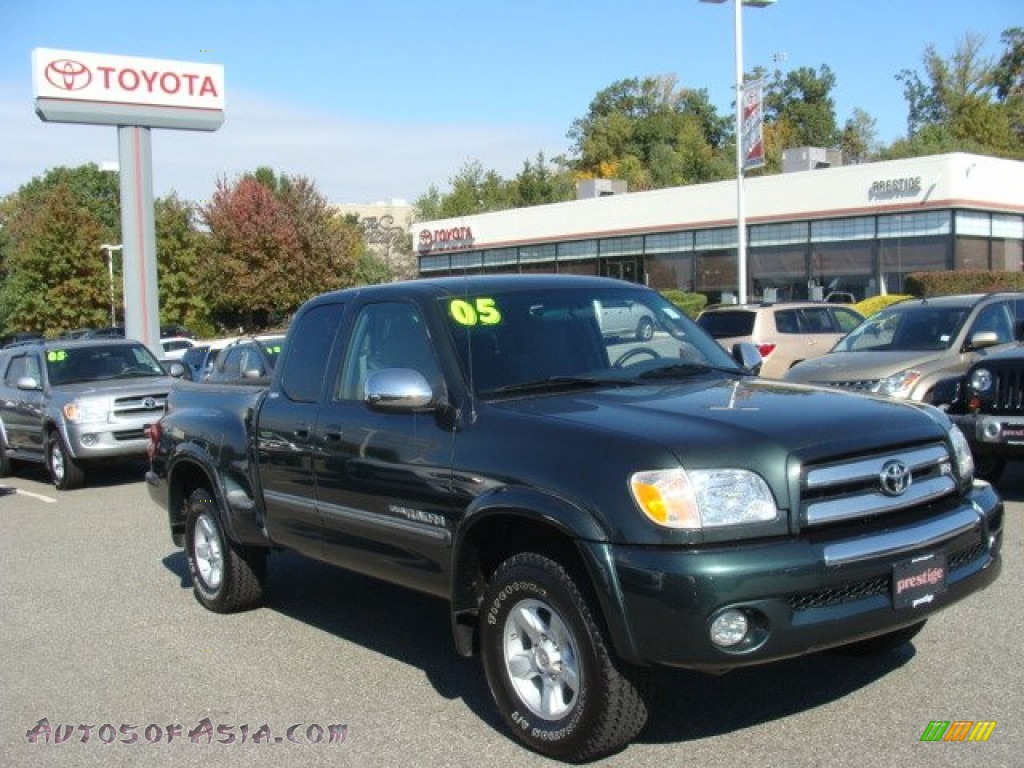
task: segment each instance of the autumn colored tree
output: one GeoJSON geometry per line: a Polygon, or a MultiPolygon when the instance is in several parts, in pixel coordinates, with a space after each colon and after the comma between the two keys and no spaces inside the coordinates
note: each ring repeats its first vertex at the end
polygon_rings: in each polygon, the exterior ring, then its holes
{"type": "Polygon", "coordinates": [[[336,216],[310,179],[275,175],[271,170],[260,168],[256,173],[244,175],[233,183],[220,179],[211,201],[201,211],[209,232],[209,251],[204,274],[208,301],[218,321],[228,327],[260,328],[284,323],[301,303],[317,293],[351,285],[363,243],[359,228],[336,216]]]}
{"type": "Polygon", "coordinates": [[[205,286],[203,265],[207,248],[207,235],[198,228],[198,211],[194,205],[173,195],[155,201],[155,221],[160,317],[161,324],[181,324],[203,336],[209,336],[214,332],[205,286]]]}

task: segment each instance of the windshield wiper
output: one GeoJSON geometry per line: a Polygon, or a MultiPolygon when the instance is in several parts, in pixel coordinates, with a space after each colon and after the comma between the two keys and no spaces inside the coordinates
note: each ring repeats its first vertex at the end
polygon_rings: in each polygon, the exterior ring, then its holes
{"type": "Polygon", "coordinates": [[[628,379],[618,378],[586,376],[553,376],[542,380],[507,385],[488,390],[486,394],[501,394],[554,391],[577,388],[587,388],[611,386],[617,387],[632,386],[637,382],[628,379]]]}
{"type": "Polygon", "coordinates": [[[637,375],[637,379],[659,379],[683,377],[713,372],[718,372],[733,375],[755,375],[751,372],[740,368],[732,368],[700,363],[678,363],[646,371],[637,375]]]}

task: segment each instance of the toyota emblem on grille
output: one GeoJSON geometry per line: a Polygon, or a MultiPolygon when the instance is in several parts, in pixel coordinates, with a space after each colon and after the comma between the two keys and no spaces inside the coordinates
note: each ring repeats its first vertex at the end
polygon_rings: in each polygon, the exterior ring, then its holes
{"type": "Polygon", "coordinates": [[[148,410],[156,409],[157,405],[157,401],[151,397],[146,397],[142,402],[143,407],[148,410]]]}
{"type": "Polygon", "coordinates": [[[906,492],[912,482],[912,475],[909,467],[900,460],[890,460],[883,465],[879,475],[881,489],[884,494],[890,496],[899,496],[906,492]]]}

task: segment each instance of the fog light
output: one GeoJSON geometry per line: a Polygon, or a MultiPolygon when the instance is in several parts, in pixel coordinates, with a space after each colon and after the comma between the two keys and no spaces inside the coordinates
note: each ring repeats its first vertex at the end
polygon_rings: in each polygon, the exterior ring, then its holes
{"type": "Polygon", "coordinates": [[[712,622],[710,633],[711,641],[716,645],[722,647],[730,647],[739,643],[746,637],[749,627],[749,622],[744,613],[736,609],[730,609],[725,611],[712,622]]]}
{"type": "Polygon", "coordinates": [[[90,447],[96,445],[98,441],[96,434],[85,434],[80,437],[80,441],[83,446],[90,447]]]}
{"type": "Polygon", "coordinates": [[[991,421],[985,423],[983,430],[985,437],[991,440],[995,440],[999,438],[1001,428],[999,423],[991,421]]]}

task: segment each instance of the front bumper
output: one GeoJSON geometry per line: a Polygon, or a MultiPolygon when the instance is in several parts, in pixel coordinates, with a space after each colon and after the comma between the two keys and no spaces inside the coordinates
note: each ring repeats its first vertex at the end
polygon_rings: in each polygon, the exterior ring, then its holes
{"type": "Polygon", "coordinates": [[[106,422],[71,424],[64,425],[66,443],[71,453],[76,459],[93,460],[124,458],[141,458],[146,456],[149,441],[145,433],[146,428],[158,419],[161,413],[154,413],[150,418],[144,419],[122,420],[115,423],[106,422]]]}
{"type": "Polygon", "coordinates": [[[685,550],[614,546],[606,553],[615,566],[625,625],[610,627],[619,653],[633,663],[666,665],[718,671],[786,658],[841,645],[911,625],[992,583],[1000,573],[1003,505],[990,485],[977,483],[966,500],[940,508],[927,520],[840,539],[811,534],[778,541],[685,550]],[[945,563],[945,588],[903,607],[894,603],[894,572],[912,560],[931,556],[945,563]],[[718,647],[710,641],[710,627],[715,618],[731,607],[743,611],[752,626],[745,639],[731,648],[718,647]]]}
{"type": "Polygon", "coordinates": [[[971,446],[972,450],[983,454],[1008,458],[1024,458],[1024,416],[1008,415],[993,415],[981,413],[948,414],[950,419],[961,429],[971,446]]]}

